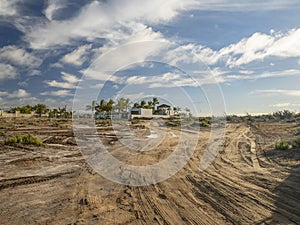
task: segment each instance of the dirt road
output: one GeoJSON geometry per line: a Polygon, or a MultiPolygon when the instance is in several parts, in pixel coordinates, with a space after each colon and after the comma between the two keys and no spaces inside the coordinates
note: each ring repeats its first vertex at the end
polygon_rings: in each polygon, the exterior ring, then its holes
{"type": "MultiPolygon", "coordinates": [[[[7,146],[1,143],[0,160],[1,167],[0,178],[0,224],[161,224],[300,224],[300,158],[299,149],[291,150],[287,152],[273,150],[275,141],[285,138],[290,138],[299,132],[300,127],[290,124],[271,124],[263,123],[251,125],[237,124],[227,124],[225,139],[214,162],[205,171],[200,171],[199,167],[210,133],[209,129],[201,130],[197,147],[190,160],[180,171],[170,178],[158,184],[141,187],[134,187],[117,184],[106,179],[98,174],[86,163],[74,142],[70,127],[25,127],[2,128],[6,136],[29,131],[40,137],[47,143],[45,147],[21,146],[7,146]]],[[[112,155],[125,162],[138,165],[151,164],[161,161],[170,155],[178,144],[179,131],[168,127],[168,133],[155,150],[131,153],[123,147],[121,142],[112,131],[108,128],[98,130],[101,139],[107,146],[112,155]]],[[[149,133],[145,131],[145,135],[149,137],[149,133]]]]}

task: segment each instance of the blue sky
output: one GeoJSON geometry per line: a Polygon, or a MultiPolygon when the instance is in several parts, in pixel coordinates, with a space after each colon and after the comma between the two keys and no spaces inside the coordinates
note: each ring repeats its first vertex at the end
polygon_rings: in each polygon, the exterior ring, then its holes
{"type": "Polygon", "coordinates": [[[66,105],[71,109],[73,101],[77,109],[83,109],[92,99],[129,97],[133,102],[158,96],[160,101],[185,108],[191,108],[193,114],[226,113],[232,114],[259,113],[266,113],[284,109],[300,112],[300,1],[266,0],[262,2],[255,0],[250,3],[233,0],[188,0],[184,1],[174,0],[151,0],[95,1],[47,0],[43,1],[11,0],[1,0],[0,7],[0,108],[7,108],[17,105],[44,103],[51,107],[60,107],[66,105]]]}

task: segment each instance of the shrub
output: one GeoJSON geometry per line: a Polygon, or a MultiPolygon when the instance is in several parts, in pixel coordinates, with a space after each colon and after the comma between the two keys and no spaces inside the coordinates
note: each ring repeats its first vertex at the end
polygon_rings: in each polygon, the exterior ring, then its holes
{"type": "Polygon", "coordinates": [[[210,123],[206,122],[207,121],[202,121],[201,123],[200,121],[200,126],[205,127],[210,127],[210,123]]]}
{"type": "Polygon", "coordinates": [[[199,118],[200,126],[205,127],[210,127],[211,123],[211,118],[210,118],[204,117],[206,118],[199,118]]]}
{"type": "Polygon", "coordinates": [[[275,144],[275,149],[278,150],[285,150],[289,149],[290,146],[288,142],[286,141],[281,141],[275,144]]]}
{"type": "Polygon", "coordinates": [[[6,139],[5,142],[6,145],[24,144],[31,145],[35,145],[40,146],[44,145],[42,141],[37,137],[32,136],[34,135],[28,134],[23,136],[19,134],[17,134],[17,135],[11,138],[6,139]]]}
{"type": "Polygon", "coordinates": [[[165,122],[166,126],[176,127],[180,127],[181,125],[181,121],[177,120],[172,120],[174,121],[168,120],[165,122]]]}
{"type": "Polygon", "coordinates": [[[298,138],[292,141],[292,147],[295,148],[300,148],[300,138],[298,138]]]}

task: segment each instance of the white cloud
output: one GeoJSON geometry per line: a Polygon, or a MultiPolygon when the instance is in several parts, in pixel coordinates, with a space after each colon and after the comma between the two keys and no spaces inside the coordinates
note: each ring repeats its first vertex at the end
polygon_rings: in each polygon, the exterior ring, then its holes
{"type": "Polygon", "coordinates": [[[72,52],[64,56],[61,60],[64,64],[65,63],[71,64],[76,66],[80,66],[87,60],[88,50],[90,50],[92,46],[93,45],[82,45],[72,52]]]}
{"type": "Polygon", "coordinates": [[[104,85],[104,83],[95,83],[97,84],[93,84],[89,86],[89,88],[96,89],[102,89],[104,85]]]}
{"type": "Polygon", "coordinates": [[[29,84],[25,81],[20,82],[16,83],[19,85],[17,86],[23,87],[27,87],[28,85],[29,84]]]}
{"type": "Polygon", "coordinates": [[[64,80],[64,82],[60,82],[55,80],[49,81],[45,81],[50,87],[54,87],[68,89],[75,89],[77,87],[76,84],[77,83],[81,80],[74,75],[63,72],[61,72],[62,76],[62,80],[64,80]]]}
{"type": "MultiPolygon", "coordinates": [[[[156,96],[152,94],[148,94],[144,92],[139,92],[137,93],[132,93],[134,94],[128,93],[121,93],[123,94],[119,97],[128,98],[133,102],[134,102],[147,99],[148,98],[152,98],[156,96]]],[[[165,93],[164,95],[160,95],[161,98],[165,97],[166,95],[165,93]]]]}
{"type": "Polygon", "coordinates": [[[68,89],[75,89],[76,87],[76,85],[70,83],[64,82],[60,82],[53,80],[51,81],[44,81],[51,87],[63,88],[68,89]]]}
{"type": "Polygon", "coordinates": [[[238,80],[253,80],[267,78],[281,77],[292,76],[299,76],[300,74],[300,70],[290,69],[291,70],[274,71],[270,72],[270,71],[263,72],[261,73],[243,74],[244,73],[239,74],[229,73],[225,76],[223,76],[223,77],[225,81],[238,80]]]}
{"type": "Polygon", "coordinates": [[[259,11],[274,10],[279,9],[290,8],[299,7],[299,1],[295,0],[288,1],[282,0],[272,1],[274,0],[267,0],[263,1],[257,0],[252,0],[251,2],[236,0],[201,0],[199,6],[202,10],[206,10],[229,11],[259,11]]]}
{"type": "Polygon", "coordinates": [[[78,82],[81,80],[74,75],[68,73],[62,72],[61,71],[62,77],[62,79],[66,81],[66,82],[73,83],[73,84],[78,82]]]}
{"type": "Polygon", "coordinates": [[[281,108],[296,107],[300,106],[300,104],[293,103],[287,102],[289,103],[279,103],[271,105],[271,107],[281,108]]]}
{"type": "Polygon", "coordinates": [[[275,35],[275,40],[274,44],[269,47],[266,52],[266,56],[270,56],[289,57],[300,57],[300,51],[299,53],[300,45],[299,41],[300,39],[300,28],[298,29],[293,29],[288,32],[284,35],[283,35],[278,38],[275,35]]]}
{"type": "Polygon", "coordinates": [[[12,99],[3,99],[2,104],[4,108],[19,107],[17,106],[26,105],[34,105],[38,103],[44,103],[43,101],[39,101],[36,97],[29,96],[29,97],[16,98],[12,99]]]}
{"type": "Polygon", "coordinates": [[[47,92],[43,92],[40,94],[44,96],[46,95],[58,97],[63,97],[70,96],[74,95],[68,90],[60,90],[56,91],[51,91],[47,92]]]}
{"type": "Polygon", "coordinates": [[[247,74],[247,75],[255,73],[255,71],[249,70],[240,70],[239,73],[243,74],[247,74]]]}
{"type": "Polygon", "coordinates": [[[60,9],[64,8],[66,6],[62,3],[65,1],[59,0],[48,0],[47,2],[47,6],[45,10],[44,9],[44,13],[47,19],[51,21],[55,15],[56,12],[60,9]]]}
{"type": "Polygon", "coordinates": [[[117,80],[118,78],[112,75],[117,71],[126,68],[128,68],[137,63],[143,62],[150,57],[159,57],[160,54],[169,47],[171,43],[165,39],[163,37],[159,32],[155,32],[150,28],[146,28],[135,35],[134,35],[126,42],[122,45],[116,47],[113,45],[105,45],[99,49],[97,51],[95,59],[89,68],[81,71],[87,78],[98,80],[117,80]]]}
{"type": "Polygon", "coordinates": [[[0,9],[0,17],[1,15],[6,16],[12,16],[16,14],[17,14],[17,3],[20,1],[18,0],[1,0],[0,9]]]}
{"type": "Polygon", "coordinates": [[[221,49],[219,53],[221,57],[224,56],[228,56],[227,65],[235,67],[255,61],[264,59],[271,56],[280,57],[300,57],[300,51],[297,50],[300,49],[300,45],[299,41],[300,37],[300,29],[293,29],[288,32],[284,34],[280,33],[269,35],[258,33],[254,33],[251,37],[244,39],[237,43],[229,46],[225,48],[221,49]],[[238,55],[242,55],[239,57],[238,55]]]}
{"type": "Polygon", "coordinates": [[[0,80],[10,79],[14,79],[16,78],[18,74],[16,69],[12,66],[8,64],[6,64],[0,63],[0,80]]]}
{"type": "Polygon", "coordinates": [[[190,8],[197,3],[197,1],[191,0],[182,1],[178,0],[167,1],[161,0],[147,0],[143,1],[135,0],[129,0],[119,1],[113,0],[105,2],[94,1],[82,8],[81,12],[75,17],[68,20],[60,21],[52,21],[31,27],[31,31],[27,32],[27,39],[30,43],[32,48],[47,48],[53,46],[68,44],[73,40],[80,38],[82,38],[90,41],[96,38],[104,38],[109,40],[112,42],[125,40],[142,29],[144,30],[142,23],[157,23],[163,21],[168,21],[177,15],[178,11],[190,8]]]}
{"type": "Polygon", "coordinates": [[[296,57],[300,57],[300,28],[298,29],[293,29],[285,33],[272,33],[272,35],[264,34],[258,32],[247,38],[245,38],[238,42],[225,47],[217,51],[215,51],[207,47],[200,45],[189,44],[177,47],[166,53],[165,59],[172,64],[178,64],[179,62],[190,63],[201,62],[212,66],[218,62],[224,62],[229,68],[238,67],[256,61],[262,61],[268,57],[279,57],[283,58],[296,57]]]}
{"type": "Polygon", "coordinates": [[[181,75],[177,73],[169,72],[168,72],[158,76],[132,76],[127,78],[125,82],[128,85],[147,85],[149,89],[150,88],[168,88],[173,87],[192,86],[197,86],[200,84],[199,83],[190,77],[185,75],[181,75]]]}
{"type": "MultiPolygon", "coordinates": [[[[101,81],[117,81],[119,78],[117,76],[111,75],[114,73],[108,72],[98,71],[97,68],[98,67],[96,63],[87,69],[80,71],[84,75],[86,79],[89,79],[101,81]]],[[[100,63],[99,64],[100,66],[100,63]]]]}
{"type": "Polygon", "coordinates": [[[248,76],[249,79],[258,79],[265,78],[278,77],[295,76],[299,76],[300,74],[300,70],[292,69],[290,69],[288,70],[277,71],[269,72],[268,71],[261,74],[257,74],[253,76],[248,76]]]}
{"type": "Polygon", "coordinates": [[[32,67],[37,67],[41,65],[42,61],[41,59],[34,56],[33,54],[29,53],[23,49],[16,46],[5,46],[0,49],[0,58],[3,62],[5,60],[15,65],[25,66],[32,67]]]}
{"type": "Polygon", "coordinates": [[[30,96],[30,95],[26,90],[22,89],[17,89],[19,90],[12,92],[14,93],[7,93],[7,97],[10,98],[25,98],[30,96]]]}
{"type": "Polygon", "coordinates": [[[42,73],[38,70],[31,70],[29,74],[31,76],[36,76],[41,74],[42,73]]]}
{"type": "Polygon", "coordinates": [[[262,94],[263,94],[267,96],[282,95],[284,95],[294,97],[300,97],[300,90],[257,90],[251,93],[253,94],[257,94],[255,93],[262,94]]]}

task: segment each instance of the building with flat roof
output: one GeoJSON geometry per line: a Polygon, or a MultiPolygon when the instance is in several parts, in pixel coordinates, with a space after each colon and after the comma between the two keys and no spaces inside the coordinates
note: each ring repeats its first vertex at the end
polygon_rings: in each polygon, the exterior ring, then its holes
{"type": "Polygon", "coordinates": [[[138,108],[132,108],[130,111],[131,119],[134,118],[153,118],[153,111],[152,109],[138,108]]]}

